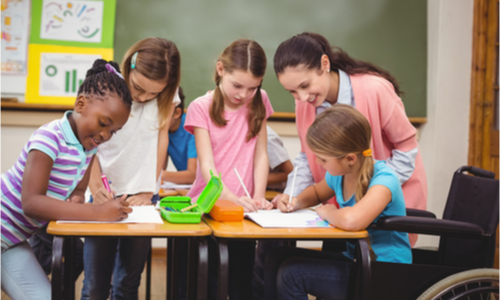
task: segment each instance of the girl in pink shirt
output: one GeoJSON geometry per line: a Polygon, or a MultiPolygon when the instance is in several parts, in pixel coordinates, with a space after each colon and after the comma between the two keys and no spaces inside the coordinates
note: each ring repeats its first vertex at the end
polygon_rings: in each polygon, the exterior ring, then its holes
{"type": "MultiPolygon", "coordinates": [[[[253,40],[239,39],[227,47],[219,58],[216,65],[215,79],[216,89],[196,99],[188,107],[184,128],[195,136],[198,164],[195,182],[187,195],[196,200],[210,178],[210,170],[215,174],[221,174],[223,187],[220,199],[227,199],[241,205],[245,211],[256,211],[260,209],[269,209],[273,207],[265,198],[265,193],[269,168],[267,150],[266,120],[273,112],[268,96],[261,88],[262,81],[266,68],[266,56],[261,46],[253,40]],[[239,181],[236,169],[248,191],[249,197],[239,181]]],[[[255,241],[230,241],[228,245],[229,257],[229,294],[231,299],[246,299],[252,296],[252,272],[255,249],[255,241]]],[[[217,271],[217,258],[211,256],[209,260],[209,271],[217,271]]],[[[211,280],[209,287],[209,299],[213,299],[216,288],[211,280]]],[[[218,274],[214,272],[210,277],[216,279],[218,274]]],[[[217,253],[216,249],[211,249],[210,253],[217,253]]],[[[216,247],[210,238],[211,247],[216,247]]]]}
{"type": "MultiPolygon", "coordinates": [[[[322,35],[311,33],[301,33],[281,43],[274,56],[274,66],[279,82],[295,97],[296,111],[296,122],[301,145],[301,152],[294,163],[295,168],[298,168],[297,185],[294,189],[294,197],[307,187],[324,179],[325,169],[315,162],[316,158],[305,142],[306,133],[316,116],[330,106],[341,103],[355,107],[368,119],[372,128],[372,141],[373,157],[377,160],[384,160],[390,168],[396,172],[402,187],[407,208],[425,209],[427,200],[427,186],[425,172],[416,137],[416,130],[408,120],[400,97],[401,91],[395,79],[389,72],[369,63],[353,59],[340,48],[331,46],[322,35]]],[[[412,246],[416,241],[416,235],[409,235],[412,246]]],[[[290,191],[289,185],[283,195],[277,197],[289,197],[286,193],[290,191]]]]}

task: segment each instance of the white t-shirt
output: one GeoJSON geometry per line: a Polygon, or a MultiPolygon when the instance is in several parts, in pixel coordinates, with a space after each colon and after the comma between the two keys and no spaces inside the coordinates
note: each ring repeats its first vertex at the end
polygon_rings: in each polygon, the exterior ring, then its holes
{"type": "Polygon", "coordinates": [[[150,192],[157,193],[159,190],[159,183],[156,177],[157,154],[158,142],[159,124],[157,100],[156,99],[143,103],[133,102],[130,116],[128,120],[121,130],[116,133],[109,141],[99,146],[97,155],[99,159],[102,171],[112,183],[112,187],[117,195],[127,194],[131,195],[143,192],[150,192]]]}

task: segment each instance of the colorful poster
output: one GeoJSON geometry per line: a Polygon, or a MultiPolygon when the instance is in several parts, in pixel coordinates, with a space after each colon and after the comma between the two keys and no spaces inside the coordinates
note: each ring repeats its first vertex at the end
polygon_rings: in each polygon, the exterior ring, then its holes
{"type": "Polygon", "coordinates": [[[114,40],[115,14],[116,0],[37,0],[32,3],[31,31],[30,38],[30,44],[35,44],[56,45],[78,47],[113,48],[114,40]]]}
{"type": "Polygon", "coordinates": [[[65,41],[73,41],[91,43],[100,43],[102,35],[103,2],[99,1],[77,1],[55,0],[44,0],[43,2],[41,23],[40,38],[65,41]]]}
{"type": "Polygon", "coordinates": [[[87,48],[47,45],[29,44],[29,61],[27,83],[25,98],[25,103],[54,104],[73,105],[76,98],[77,92],[86,75],[87,70],[91,67],[96,58],[101,58],[108,60],[112,60],[113,56],[113,49],[97,48],[87,48]]]}
{"type": "Polygon", "coordinates": [[[1,70],[3,75],[26,75],[28,39],[29,41],[30,8],[30,0],[2,0],[1,5],[1,23],[2,38],[1,45],[1,70]]]}
{"type": "Polygon", "coordinates": [[[87,70],[91,68],[94,61],[103,56],[99,55],[76,54],[66,53],[41,53],[41,58],[39,96],[71,96],[76,97],[78,89],[85,78],[87,70]]]}

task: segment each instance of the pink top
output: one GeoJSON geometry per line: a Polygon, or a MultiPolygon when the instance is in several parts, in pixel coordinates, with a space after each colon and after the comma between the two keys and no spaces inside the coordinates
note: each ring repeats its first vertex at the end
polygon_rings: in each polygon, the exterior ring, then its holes
{"type": "MultiPolygon", "coordinates": [[[[376,160],[385,160],[392,155],[391,151],[395,149],[406,152],[417,147],[416,130],[408,120],[401,99],[397,96],[391,83],[382,77],[366,74],[350,75],[356,107],[368,120],[372,128],[372,138],[371,145],[373,156],[376,160]]],[[[316,117],[316,108],[309,104],[296,101],[296,120],[298,132],[301,143],[301,151],[306,154],[313,177],[316,183],[323,179],[326,171],[316,163],[314,155],[307,145],[305,139],[308,129],[316,117]]],[[[407,208],[425,209],[427,201],[427,188],[426,177],[422,159],[419,151],[415,161],[415,169],[412,175],[402,186],[407,208]]]]}
{"type": "MultiPolygon", "coordinates": [[[[214,164],[217,170],[214,175],[221,173],[222,180],[228,189],[239,197],[244,196],[245,192],[239,181],[234,169],[236,168],[244,183],[249,193],[253,198],[254,188],[254,180],[253,176],[254,166],[254,154],[256,145],[257,137],[253,138],[247,142],[246,137],[249,129],[247,118],[248,109],[246,105],[242,106],[238,111],[224,111],[224,118],[228,121],[226,126],[220,128],[210,119],[209,110],[214,95],[210,92],[196,99],[189,105],[186,117],[184,128],[189,132],[194,134],[194,127],[198,127],[203,128],[209,131],[214,159],[214,164]]],[[[205,187],[206,183],[203,178],[199,163],[198,163],[195,181],[187,195],[195,201],[205,187]]],[[[266,119],[274,112],[266,92],[261,90],[263,103],[266,109],[266,119]]]]}

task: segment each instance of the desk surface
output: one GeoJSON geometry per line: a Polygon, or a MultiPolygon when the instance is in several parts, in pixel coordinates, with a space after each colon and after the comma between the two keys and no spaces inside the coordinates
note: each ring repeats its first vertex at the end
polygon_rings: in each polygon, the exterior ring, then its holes
{"type": "Polygon", "coordinates": [[[255,238],[259,239],[264,238],[280,238],[301,239],[305,240],[310,239],[329,239],[334,238],[343,239],[356,239],[368,237],[368,233],[366,230],[358,231],[347,231],[337,228],[264,228],[249,220],[245,219],[240,222],[222,222],[216,221],[209,216],[205,214],[202,219],[211,227],[214,236],[222,238],[255,238]]]}
{"type": "Polygon", "coordinates": [[[186,237],[195,236],[208,236],[213,232],[208,225],[202,221],[198,224],[178,224],[170,223],[164,220],[164,224],[154,224],[118,223],[64,223],[60,224],[55,221],[51,221],[47,228],[47,232],[54,235],[65,236],[139,236],[162,237],[173,237],[182,236],[186,237]]]}

